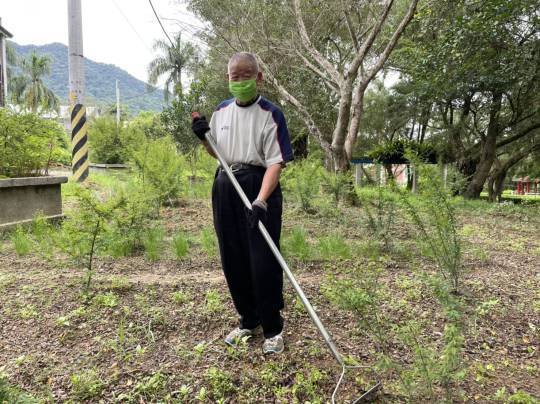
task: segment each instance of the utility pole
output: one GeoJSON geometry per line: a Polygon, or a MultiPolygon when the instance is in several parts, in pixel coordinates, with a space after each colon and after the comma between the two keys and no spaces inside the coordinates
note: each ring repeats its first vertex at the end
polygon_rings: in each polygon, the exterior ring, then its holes
{"type": "Polygon", "coordinates": [[[69,70],[69,96],[71,116],[72,161],[72,174],[75,181],[82,182],[88,177],[89,168],[87,134],[86,109],[84,105],[85,78],[84,73],[83,39],[82,36],[82,15],[81,0],[68,0],[69,70]]]}
{"type": "Polygon", "coordinates": [[[120,124],[120,92],[118,83],[119,83],[117,78],[116,81],[116,123],[118,128],[120,124]]]}

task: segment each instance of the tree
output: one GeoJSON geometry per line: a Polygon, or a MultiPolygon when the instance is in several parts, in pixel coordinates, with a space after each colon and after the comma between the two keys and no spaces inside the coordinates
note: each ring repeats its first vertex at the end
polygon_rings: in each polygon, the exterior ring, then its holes
{"type": "Polygon", "coordinates": [[[256,52],[267,79],[282,99],[292,105],[314,139],[319,143],[325,154],[327,167],[339,171],[346,170],[355,145],[362,116],[363,99],[366,88],[382,68],[416,10],[418,0],[374,2],[295,0],[276,2],[257,0],[249,2],[238,0],[228,2],[227,7],[222,7],[219,0],[189,0],[190,7],[199,17],[211,23],[211,31],[205,34],[211,48],[220,49],[221,58],[226,59],[231,52],[243,50],[256,52]]]}
{"type": "Polygon", "coordinates": [[[507,1],[489,0],[474,2],[460,0],[452,3],[439,2],[427,7],[415,21],[392,58],[391,64],[401,71],[414,92],[426,108],[432,108],[430,128],[430,135],[443,140],[448,145],[449,157],[466,179],[463,195],[469,198],[478,198],[499,156],[513,148],[520,149],[519,141],[533,138],[540,127],[539,90],[540,42],[538,38],[538,15],[536,2],[532,0],[511,0],[507,1]],[[437,26],[439,30],[433,31],[432,26],[437,26]]]}
{"type": "Polygon", "coordinates": [[[20,61],[19,66],[22,74],[12,77],[9,84],[12,102],[18,104],[35,113],[40,109],[44,111],[57,109],[59,105],[59,100],[51,90],[46,87],[43,81],[43,77],[50,74],[51,59],[47,56],[40,56],[34,51],[25,58],[20,61]]]}
{"type": "Polygon", "coordinates": [[[181,41],[181,35],[179,32],[174,38],[174,46],[163,40],[157,40],[153,47],[155,51],[160,51],[161,55],[155,58],[148,66],[149,84],[156,85],[160,77],[167,76],[164,85],[164,97],[167,102],[171,94],[176,97],[183,93],[183,85],[182,81],[183,73],[192,71],[197,63],[197,50],[191,43],[181,41]]]}

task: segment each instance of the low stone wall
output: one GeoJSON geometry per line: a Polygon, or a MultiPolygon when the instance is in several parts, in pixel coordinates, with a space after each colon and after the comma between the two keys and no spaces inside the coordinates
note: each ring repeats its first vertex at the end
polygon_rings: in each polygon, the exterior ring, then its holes
{"type": "Polygon", "coordinates": [[[21,223],[31,221],[37,212],[41,212],[45,216],[51,218],[62,217],[61,184],[67,182],[67,177],[63,176],[51,176],[49,177],[33,177],[17,178],[0,180],[0,230],[8,228],[21,223]]]}

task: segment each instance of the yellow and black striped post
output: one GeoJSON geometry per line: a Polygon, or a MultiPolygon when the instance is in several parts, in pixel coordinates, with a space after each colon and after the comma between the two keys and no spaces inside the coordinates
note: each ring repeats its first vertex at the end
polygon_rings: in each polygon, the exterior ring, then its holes
{"type": "Polygon", "coordinates": [[[71,109],[71,118],[72,160],[72,176],[73,180],[80,182],[84,181],[88,176],[89,169],[87,125],[86,116],[86,109],[84,105],[77,103],[71,109]]]}

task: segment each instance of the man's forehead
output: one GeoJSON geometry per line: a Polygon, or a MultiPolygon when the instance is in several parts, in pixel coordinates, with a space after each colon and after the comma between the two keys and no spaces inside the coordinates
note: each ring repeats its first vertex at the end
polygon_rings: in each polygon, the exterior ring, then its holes
{"type": "Polygon", "coordinates": [[[238,60],[233,60],[229,65],[229,70],[247,70],[254,71],[256,68],[249,60],[245,59],[236,59],[238,60]]]}

